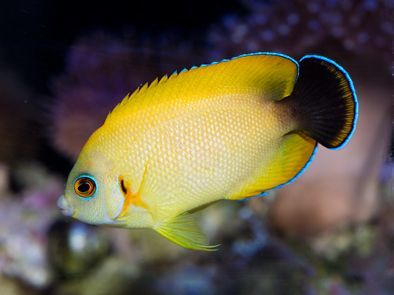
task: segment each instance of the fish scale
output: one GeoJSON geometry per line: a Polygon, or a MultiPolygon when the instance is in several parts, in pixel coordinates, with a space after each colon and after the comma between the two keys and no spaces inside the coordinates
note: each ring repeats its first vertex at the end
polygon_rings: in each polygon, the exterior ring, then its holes
{"type": "MultiPolygon", "coordinates": [[[[183,112],[170,121],[166,121],[165,117],[157,123],[158,128],[142,128],[133,141],[124,139],[129,138],[137,131],[120,127],[121,133],[116,137],[122,142],[112,144],[119,146],[125,146],[125,154],[120,153],[115,162],[121,163],[120,171],[127,171],[131,174],[138,175],[132,182],[137,184],[141,183],[142,172],[144,168],[142,164],[147,162],[149,157],[148,149],[151,155],[147,179],[154,178],[161,179],[163,184],[147,188],[145,198],[150,198],[160,207],[166,208],[163,214],[170,215],[177,212],[189,210],[210,201],[226,197],[232,187],[265,161],[264,155],[268,156],[269,145],[274,137],[280,138],[275,132],[267,133],[265,129],[277,119],[274,112],[256,101],[256,97],[246,97],[237,100],[228,95],[220,100],[215,99],[207,109],[207,102],[193,106],[193,112],[183,112]],[[175,202],[179,202],[183,206],[178,206],[174,209],[167,209],[175,202]],[[121,161],[127,157],[131,161],[121,161]],[[250,101],[249,105],[245,105],[246,100],[250,101]]],[[[287,130],[283,128],[277,130],[283,135],[287,130]]],[[[147,112],[146,120],[149,121],[149,115],[154,112],[147,112]]]]}

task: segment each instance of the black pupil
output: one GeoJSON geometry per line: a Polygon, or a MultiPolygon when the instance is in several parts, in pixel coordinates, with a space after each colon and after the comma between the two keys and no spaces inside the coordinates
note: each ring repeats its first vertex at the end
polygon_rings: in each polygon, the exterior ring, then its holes
{"type": "Polygon", "coordinates": [[[83,193],[89,192],[90,188],[91,188],[91,184],[87,181],[83,181],[79,184],[78,189],[79,191],[83,193]]]}

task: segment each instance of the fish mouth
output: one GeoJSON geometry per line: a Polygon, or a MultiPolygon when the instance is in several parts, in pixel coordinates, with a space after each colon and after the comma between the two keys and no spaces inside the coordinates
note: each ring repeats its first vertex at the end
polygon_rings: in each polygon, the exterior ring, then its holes
{"type": "Polygon", "coordinates": [[[65,216],[72,216],[73,212],[73,208],[69,205],[67,201],[64,197],[64,195],[61,195],[58,200],[57,203],[58,208],[60,208],[62,212],[65,216]]]}

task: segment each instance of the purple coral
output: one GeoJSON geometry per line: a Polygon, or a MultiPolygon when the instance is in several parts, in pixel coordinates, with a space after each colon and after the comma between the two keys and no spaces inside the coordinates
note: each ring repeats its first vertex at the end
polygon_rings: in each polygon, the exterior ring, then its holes
{"type": "Polygon", "coordinates": [[[291,55],[296,55],[312,49],[321,49],[330,46],[343,49],[356,54],[367,54],[379,52],[388,60],[391,54],[389,50],[394,29],[389,17],[389,12],[393,5],[391,1],[378,1],[372,0],[356,1],[348,0],[338,1],[334,0],[294,1],[280,1],[273,3],[266,1],[248,0],[243,2],[249,13],[246,17],[230,16],[225,17],[221,23],[213,26],[208,38],[213,47],[216,48],[215,56],[229,56],[246,52],[265,50],[286,52],[291,55]]]}

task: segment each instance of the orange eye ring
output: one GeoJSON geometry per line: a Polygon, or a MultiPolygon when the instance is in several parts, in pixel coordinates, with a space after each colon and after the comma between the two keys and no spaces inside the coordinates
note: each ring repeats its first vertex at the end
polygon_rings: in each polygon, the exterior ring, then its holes
{"type": "Polygon", "coordinates": [[[96,190],[96,185],[95,181],[91,178],[86,176],[82,176],[75,181],[74,186],[75,193],[79,196],[83,198],[88,198],[94,195],[94,194],[96,190]]]}

